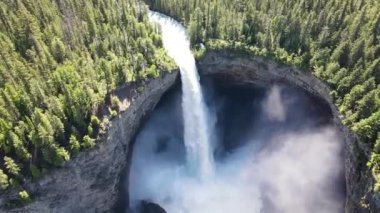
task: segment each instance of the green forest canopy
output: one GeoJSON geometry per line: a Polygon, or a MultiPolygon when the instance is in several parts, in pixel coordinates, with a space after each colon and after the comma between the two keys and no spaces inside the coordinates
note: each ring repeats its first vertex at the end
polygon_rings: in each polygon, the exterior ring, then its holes
{"type": "Polygon", "coordinates": [[[344,123],[351,128],[372,151],[368,164],[377,183],[374,187],[375,192],[380,190],[380,48],[380,0],[375,0],[146,0],[152,9],[162,12],[184,23],[188,29],[192,44],[205,43],[208,49],[218,49],[240,47],[251,50],[252,53],[279,61],[311,72],[325,82],[331,89],[334,100],[344,118],[344,123]]]}
{"type": "MultiPolygon", "coordinates": [[[[140,81],[148,77],[158,77],[162,71],[174,69],[174,64],[162,47],[161,38],[148,22],[146,7],[133,0],[1,0],[0,4],[0,191],[12,186],[21,187],[26,178],[37,179],[50,168],[59,165],[81,150],[95,145],[94,140],[100,132],[98,110],[104,105],[106,96],[117,87],[127,82],[140,81]]],[[[20,198],[28,198],[27,191],[21,191],[20,198]]]]}

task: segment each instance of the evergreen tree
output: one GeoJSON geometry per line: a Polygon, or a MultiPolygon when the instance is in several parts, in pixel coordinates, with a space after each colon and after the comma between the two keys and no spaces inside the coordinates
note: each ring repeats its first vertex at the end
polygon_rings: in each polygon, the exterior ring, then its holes
{"type": "Polygon", "coordinates": [[[15,176],[18,176],[20,172],[20,168],[15,162],[12,158],[5,156],[4,159],[4,163],[5,167],[9,173],[15,176]]]}
{"type": "Polygon", "coordinates": [[[8,176],[6,175],[2,169],[0,169],[0,189],[3,190],[7,188],[8,188],[9,184],[8,180],[8,176]]]}

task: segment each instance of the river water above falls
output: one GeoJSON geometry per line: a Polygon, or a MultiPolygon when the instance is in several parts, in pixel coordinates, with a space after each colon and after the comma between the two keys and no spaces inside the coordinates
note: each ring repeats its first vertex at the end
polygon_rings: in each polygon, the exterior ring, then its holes
{"type": "Polygon", "coordinates": [[[152,114],[138,132],[133,150],[128,187],[130,209],[137,213],[142,201],[154,202],[170,213],[221,213],[228,212],[251,213],[294,213],[333,213],[344,212],[344,197],[341,192],[342,187],[342,162],[340,140],[332,124],[330,111],[327,106],[320,105],[319,100],[298,89],[286,84],[275,84],[264,87],[249,85],[237,85],[214,76],[203,77],[200,85],[194,58],[191,53],[185,30],[180,24],[165,16],[155,13],[150,13],[150,19],[160,26],[164,45],[170,56],[174,58],[181,71],[181,80],[162,99],[152,114]]]}

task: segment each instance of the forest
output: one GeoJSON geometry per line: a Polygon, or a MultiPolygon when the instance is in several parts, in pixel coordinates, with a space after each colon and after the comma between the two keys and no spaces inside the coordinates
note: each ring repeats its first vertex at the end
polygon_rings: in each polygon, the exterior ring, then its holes
{"type": "Polygon", "coordinates": [[[95,0],[87,1],[65,0],[6,0],[0,2],[0,193],[8,188],[20,189],[20,198],[29,201],[28,192],[23,190],[22,185],[26,179],[36,180],[51,169],[68,160],[80,151],[95,146],[95,140],[102,131],[100,110],[102,106],[109,105],[110,114],[116,114],[118,109],[118,99],[113,97],[111,101],[106,99],[114,89],[126,83],[143,81],[148,78],[158,77],[161,72],[168,71],[174,67],[174,62],[165,54],[160,36],[148,21],[146,6],[142,5],[135,0],[95,0]]]}
{"type": "Polygon", "coordinates": [[[309,72],[321,79],[330,87],[332,96],[343,118],[343,123],[352,129],[371,151],[371,156],[366,163],[370,168],[375,179],[374,191],[380,191],[380,1],[376,0],[210,0],[206,1],[194,0],[146,0],[151,8],[175,18],[186,26],[194,49],[198,49],[202,42],[208,50],[216,50],[231,49],[272,59],[301,69],[305,72],[309,72]]]}

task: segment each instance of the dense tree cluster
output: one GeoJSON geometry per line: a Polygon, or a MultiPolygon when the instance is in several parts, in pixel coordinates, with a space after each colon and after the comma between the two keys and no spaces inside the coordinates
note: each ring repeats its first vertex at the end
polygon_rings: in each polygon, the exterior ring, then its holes
{"type": "MultiPolygon", "coordinates": [[[[37,178],[48,169],[70,159],[71,156],[81,150],[95,145],[95,139],[99,133],[100,123],[98,111],[105,102],[105,97],[118,86],[133,81],[140,81],[148,77],[158,77],[161,71],[171,69],[173,64],[164,51],[160,37],[148,21],[146,7],[133,0],[1,0],[0,5],[0,190],[22,184],[26,177],[37,178]]],[[[20,197],[28,199],[27,192],[21,192],[20,197]]]]}
{"type": "Polygon", "coordinates": [[[334,100],[340,111],[344,116],[344,123],[350,127],[373,151],[369,164],[375,177],[379,181],[374,190],[380,190],[380,45],[380,0],[209,0],[205,1],[197,0],[146,0],[152,9],[160,11],[173,17],[186,25],[193,45],[202,42],[209,48],[217,48],[219,42],[215,42],[215,38],[221,40],[231,45],[243,44],[253,48],[257,54],[275,59],[310,71],[330,86],[334,100]]]}

